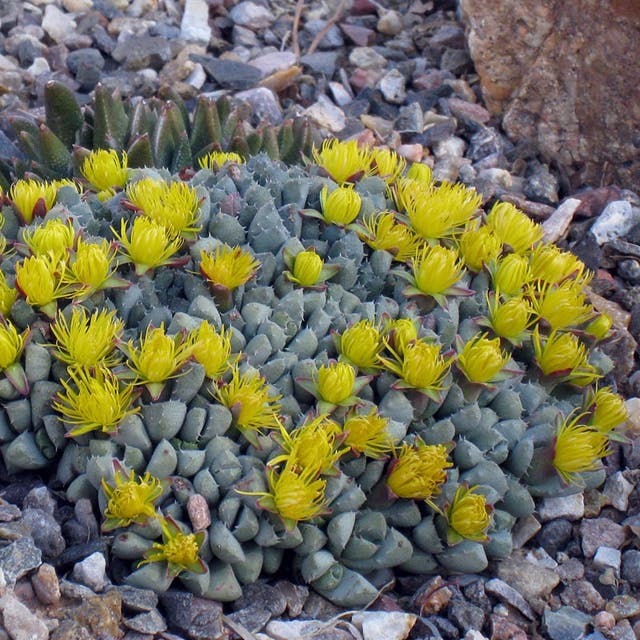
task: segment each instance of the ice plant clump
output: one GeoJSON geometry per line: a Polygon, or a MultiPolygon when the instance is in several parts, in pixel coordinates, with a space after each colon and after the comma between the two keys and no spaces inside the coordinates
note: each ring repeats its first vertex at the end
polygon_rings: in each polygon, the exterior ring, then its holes
{"type": "Polygon", "coordinates": [[[134,398],[132,385],[123,385],[111,370],[101,367],[97,367],[90,372],[80,368],[72,368],[68,371],[70,380],[60,380],[65,392],[56,395],[52,403],[53,408],[61,414],[62,420],[70,425],[75,425],[66,435],[71,438],[94,431],[114,435],[123,419],[139,411],[141,407],[131,407],[134,398]]]}
{"type": "Polygon", "coordinates": [[[124,322],[116,317],[116,311],[96,310],[90,315],[83,306],[75,306],[72,310],[70,320],[60,311],[51,325],[51,330],[56,340],[53,352],[56,358],[70,366],[85,368],[89,368],[101,365],[105,367],[112,367],[120,361],[120,354],[115,350],[116,342],[121,336],[124,329],[124,322]]]}
{"type": "Polygon", "coordinates": [[[599,467],[600,460],[611,452],[607,435],[601,431],[593,427],[581,424],[585,414],[579,414],[573,417],[569,415],[558,427],[553,448],[553,454],[552,461],[553,465],[564,481],[568,484],[580,483],[578,474],[583,472],[594,471],[599,467]]]}
{"type": "Polygon", "coordinates": [[[170,517],[166,517],[159,520],[162,530],[162,543],[154,542],[152,548],[144,553],[144,558],[138,566],[144,565],[149,563],[162,562],[166,563],[169,577],[175,577],[186,571],[198,574],[204,573],[208,570],[199,553],[206,536],[205,532],[201,531],[194,533],[185,533],[174,519],[170,517]]]}
{"type": "Polygon", "coordinates": [[[433,506],[433,498],[439,494],[447,476],[446,470],[454,465],[448,457],[449,451],[445,445],[428,445],[418,438],[413,444],[403,443],[399,450],[394,454],[394,458],[390,464],[386,483],[391,492],[399,498],[422,500],[433,506]]]}
{"type": "Polygon", "coordinates": [[[488,541],[487,530],[491,522],[491,507],[487,505],[485,496],[477,492],[478,486],[469,487],[463,484],[457,488],[454,498],[446,511],[446,517],[448,525],[447,540],[451,545],[464,539],[476,541],[488,541]]]}
{"type": "Polygon", "coordinates": [[[119,154],[113,149],[99,149],[91,152],[85,159],[81,167],[81,172],[84,178],[98,191],[97,196],[99,200],[106,200],[114,195],[116,189],[121,189],[125,186],[128,179],[128,160],[126,151],[119,154]]]}
{"type": "Polygon", "coordinates": [[[101,485],[107,499],[107,505],[104,511],[105,520],[102,525],[102,530],[106,532],[134,524],[143,525],[151,518],[157,517],[155,504],[162,495],[164,490],[163,483],[148,472],[136,478],[136,475],[132,469],[128,475],[117,461],[114,465],[114,486],[110,485],[103,477],[101,485]]]}

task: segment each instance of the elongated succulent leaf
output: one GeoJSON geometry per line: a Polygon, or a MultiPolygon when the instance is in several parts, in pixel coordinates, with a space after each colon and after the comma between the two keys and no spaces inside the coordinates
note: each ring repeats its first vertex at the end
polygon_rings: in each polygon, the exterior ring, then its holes
{"type": "Polygon", "coordinates": [[[201,155],[205,148],[220,141],[222,137],[222,130],[219,118],[218,109],[214,101],[201,97],[198,101],[195,108],[193,116],[193,123],[190,138],[191,148],[194,156],[201,155]]]}
{"type": "Polygon", "coordinates": [[[102,85],[97,86],[95,92],[94,137],[93,148],[115,148],[118,152],[123,149],[128,128],[128,118],[120,95],[116,92],[111,93],[102,85]]]}
{"type": "Polygon", "coordinates": [[[45,85],[44,94],[45,118],[46,124],[51,130],[63,143],[68,148],[77,142],[79,132],[83,123],[83,117],[81,109],[72,91],[60,82],[50,81],[45,85]]]}
{"type": "Polygon", "coordinates": [[[57,176],[62,177],[68,176],[70,171],[72,157],[66,145],[52,132],[50,128],[43,124],[40,128],[40,133],[39,137],[43,160],[57,176]]]}
{"type": "Polygon", "coordinates": [[[133,140],[127,151],[128,157],[128,163],[130,167],[150,167],[154,165],[153,154],[149,135],[145,133],[133,140]]]}

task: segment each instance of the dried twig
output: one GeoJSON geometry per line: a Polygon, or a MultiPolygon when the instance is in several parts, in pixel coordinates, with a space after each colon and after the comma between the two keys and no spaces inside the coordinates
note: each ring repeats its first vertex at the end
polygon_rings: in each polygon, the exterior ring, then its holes
{"type": "Polygon", "coordinates": [[[316,35],[311,43],[307,52],[307,56],[311,54],[317,49],[325,35],[326,35],[331,27],[340,19],[347,4],[348,0],[341,0],[334,13],[321,30],[316,35]]]}
{"type": "Polygon", "coordinates": [[[300,21],[304,4],[304,0],[297,0],[295,10],[291,34],[292,34],[292,46],[294,54],[296,57],[296,61],[299,61],[300,57],[299,35],[299,29],[300,21]]]}

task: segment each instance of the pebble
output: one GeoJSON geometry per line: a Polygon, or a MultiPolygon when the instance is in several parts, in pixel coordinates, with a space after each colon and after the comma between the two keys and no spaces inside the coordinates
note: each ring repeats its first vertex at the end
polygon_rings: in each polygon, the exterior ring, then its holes
{"type": "Polygon", "coordinates": [[[640,551],[635,549],[628,549],[623,552],[621,560],[621,577],[632,585],[636,586],[640,585],[640,551]]]}
{"type": "Polygon", "coordinates": [[[349,55],[349,62],[359,68],[366,70],[375,70],[384,69],[387,65],[387,60],[372,48],[368,47],[355,47],[349,55]]]}
{"type": "Polygon", "coordinates": [[[343,130],[346,125],[346,117],[343,110],[331,102],[329,98],[320,94],[316,103],[305,109],[304,114],[316,122],[318,126],[333,133],[337,133],[343,130]]]}
{"type": "Polygon", "coordinates": [[[235,24],[247,27],[254,30],[263,29],[269,27],[273,22],[275,18],[270,10],[263,6],[247,0],[235,5],[229,12],[229,16],[235,24]]]}
{"type": "Polygon", "coordinates": [[[592,558],[599,546],[607,546],[618,550],[624,542],[626,537],[624,527],[614,522],[607,518],[596,518],[594,519],[585,519],[580,524],[580,532],[582,540],[582,549],[586,558],[592,558]]]}
{"type": "Polygon", "coordinates": [[[544,610],[543,623],[551,640],[577,640],[583,636],[591,620],[590,616],[570,606],[564,606],[555,611],[548,609],[544,610]]]}
{"type": "Polygon", "coordinates": [[[402,16],[396,10],[390,10],[388,11],[384,11],[378,20],[376,27],[377,31],[386,35],[394,36],[399,34],[403,28],[402,16]]]}
{"type": "Polygon", "coordinates": [[[105,571],[106,567],[106,561],[104,555],[99,552],[95,552],[83,560],[75,564],[72,573],[72,578],[79,583],[86,586],[96,592],[102,591],[107,583],[107,579],[105,571]]]}
{"type": "Polygon", "coordinates": [[[594,566],[605,568],[612,568],[616,573],[619,572],[621,564],[621,553],[619,549],[614,549],[610,547],[600,546],[597,549],[593,559],[594,566]]]}
{"type": "Polygon", "coordinates": [[[516,608],[527,618],[531,620],[535,620],[535,614],[523,596],[514,588],[502,580],[496,578],[488,580],[485,584],[485,591],[496,596],[502,601],[516,608]]]}
{"type": "Polygon", "coordinates": [[[561,592],[560,597],[563,604],[579,609],[588,613],[592,613],[603,609],[605,605],[605,600],[589,580],[577,580],[571,582],[565,586],[564,590],[561,592]]]}
{"type": "Polygon", "coordinates": [[[614,616],[617,621],[628,618],[632,618],[640,615],[640,603],[637,598],[627,595],[618,595],[606,604],[606,610],[614,616]]]}
{"type": "Polygon", "coordinates": [[[48,4],[45,9],[42,21],[42,28],[52,40],[58,43],[63,42],[69,35],[75,31],[77,25],[75,21],[69,14],[62,11],[54,4],[48,4]]]}
{"type": "Polygon", "coordinates": [[[584,516],[584,496],[581,492],[565,497],[544,498],[538,507],[538,513],[541,521],[544,522],[560,518],[565,518],[568,520],[578,520],[584,516]]]}
{"type": "Polygon", "coordinates": [[[0,598],[0,610],[2,613],[3,624],[4,628],[13,640],[47,640],[49,637],[49,630],[44,622],[12,594],[8,593],[0,598]]]}
{"type": "Polygon", "coordinates": [[[416,622],[417,618],[415,614],[398,611],[385,612],[383,611],[368,611],[355,614],[352,618],[352,623],[358,628],[362,630],[364,640],[404,640],[408,636],[416,622]]]}
{"type": "Polygon", "coordinates": [[[636,207],[632,207],[631,203],[625,200],[618,200],[609,203],[595,221],[590,230],[599,246],[615,238],[624,238],[631,228],[640,221],[640,210],[636,207]]]}
{"type": "Polygon", "coordinates": [[[378,85],[385,99],[389,102],[395,104],[401,104],[405,101],[407,96],[405,88],[405,79],[401,72],[396,69],[392,69],[381,78],[378,85]]]}
{"type": "Polygon", "coordinates": [[[207,45],[211,38],[211,28],[209,25],[209,6],[206,0],[186,0],[183,14],[180,26],[180,38],[188,42],[195,42],[207,45]]]}
{"type": "Polygon", "coordinates": [[[31,581],[34,591],[39,601],[46,605],[54,604],[58,602],[61,596],[58,578],[55,568],[51,564],[43,563],[33,575],[31,581]]]}
{"type": "Polygon", "coordinates": [[[627,511],[629,503],[629,498],[635,486],[626,479],[622,471],[617,471],[608,477],[602,490],[602,494],[610,505],[623,512],[627,511]]]}

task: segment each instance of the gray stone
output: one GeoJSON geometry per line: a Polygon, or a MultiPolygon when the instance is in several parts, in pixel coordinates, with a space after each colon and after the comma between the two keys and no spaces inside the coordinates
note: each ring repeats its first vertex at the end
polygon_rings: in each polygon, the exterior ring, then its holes
{"type": "Polygon", "coordinates": [[[67,66],[69,70],[80,84],[81,88],[86,91],[92,90],[100,80],[101,72],[105,64],[105,61],[100,51],[94,48],[84,48],[69,52],[67,59],[67,66]]]}
{"type": "Polygon", "coordinates": [[[263,6],[247,0],[246,0],[234,6],[229,12],[229,16],[235,24],[243,26],[254,30],[267,28],[272,24],[275,18],[271,11],[263,6]]]}
{"type": "Polygon", "coordinates": [[[540,523],[535,516],[531,515],[524,518],[519,519],[511,532],[513,545],[514,549],[520,549],[539,532],[541,528],[540,523]]]}
{"type": "Polygon", "coordinates": [[[398,611],[364,611],[366,612],[357,613],[351,618],[354,625],[362,629],[363,637],[367,640],[402,640],[408,636],[415,624],[417,617],[415,614],[398,611]]]}
{"type": "Polygon", "coordinates": [[[217,602],[197,597],[190,593],[176,590],[170,590],[159,595],[160,601],[163,607],[166,618],[169,622],[172,629],[185,634],[192,640],[208,640],[223,636],[222,613],[222,605],[217,602]]]}
{"type": "Polygon", "coordinates": [[[315,103],[305,109],[304,114],[316,122],[321,127],[332,133],[340,132],[346,125],[346,117],[344,111],[337,106],[325,95],[321,93],[315,103]]]}
{"type": "Polygon", "coordinates": [[[595,613],[603,609],[605,605],[605,600],[590,582],[586,580],[577,580],[569,583],[561,593],[560,597],[563,604],[576,608],[589,613],[595,613]]]}
{"type": "Polygon", "coordinates": [[[51,515],[54,514],[57,504],[55,499],[52,495],[47,487],[43,486],[39,486],[30,490],[25,497],[22,505],[24,509],[30,508],[39,509],[51,515]]]}
{"type": "Polygon", "coordinates": [[[104,555],[100,552],[95,552],[83,560],[75,564],[72,573],[72,579],[96,592],[102,591],[107,583],[107,577],[105,572],[106,566],[106,561],[104,555]]]}
{"type": "Polygon", "coordinates": [[[180,26],[180,38],[189,42],[196,42],[207,45],[211,37],[211,29],[208,24],[209,6],[206,0],[186,0],[183,14],[180,26]]]}
{"type": "Polygon", "coordinates": [[[587,631],[587,626],[591,620],[590,616],[572,607],[564,606],[556,611],[546,609],[543,616],[543,623],[551,640],[577,640],[587,631]]]}
{"type": "Polygon", "coordinates": [[[563,518],[559,518],[551,521],[545,524],[538,537],[539,543],[549,555],[554,556],[559,550],[563,549],[572,536],[573,526],[569,521],[563,518]]]}
{"type": "Polygon", "coordinates": [[[210,56],[203,56],[192,54],[190,59],[201,64],[207,73],[220,87],[241,91],[254,87],[259,81],[261,77],[260,71],[252,65],[232,60],[224,59],[217,59],[210,56]]]}
{"type": "Polygon", "coordinates": [[[621,577],[633,585],[640,585],[640,551],[633,549],[625,551],[622,555],[621,568],[621,577]]]}
{"type": "Polygon", "coordinates": [[[614,596],[607,604],[605,609],[614,616],[616,620],[619,620],[627,618],[634,618],[640,614],[640,601],[634,596],[627,594],[614,596]]]}
{"type": "MultiPolygon", "coordinates": [[[[340,29],[335,25],[331,25],[320,42],[319,48],[324,49],[335,49],[344,45],[344,40],[340,29]]],[[[310,19],[305,22],[304,31],[305,31],[315,38],[327,25],[327,21],[322,19],[310,19]]]]}
{"type": "Polygon", "coordinates": [[[23,537],[0,549],[0,568],[3,571],[6,582],[9,586],[13,586],[17,580],[31,571],[39,567],[41,563],[41,552],[39,548],[35,546],[33,539],[30,537],[23,537]]]}
{"type": "Polygon", "coordinates": [[[265,122],[271,124],[279,124],[282,120],[282,112],[279,101],[273,91],[265,87],[258,87],[239,92],[235,95],[236,99],[244,101],[251,105],[255,117],[261,122],[265,122]]]}
{"type": "Polygon", "coordinates": [[[397,11],[389,10],[390,11],[385,11],[379,19],[376,27],[379,33],[392,36],[398,35],[402,31],[403,27],[402,17],[397,11]]]}
{"type": "Polygon", "coordinates": [[[625,478],[622,471],[617,471],[607,478],[602,493],[603,495],[612,506],[621,511],[626,512],[628,507],[629,497],[635,486],[625,478]]]}
{"type": "Polygon", "coordinates": [[[167,629],[167,623],[157,609],[155,608],[147,612],[141,613],[131,618],[125,618],[123,622],[126,627],[135,631],[151,635],[161,633],[167,629]]]}
{"type": "Polygon", "coordinates": [[[483,627],[485,616],[482,609],[468,602],[462,598],[457,597],[453,597],[449,602],[447,613],[450,620],[456,624],[462,630],[474,629],[479,630],[483,627]]]}
{"type": "Polygon", "coordinates": [[[30,527],[33,540],[35,544],[42,552],[44,559],[49,560],[55,559],[64,551],[66,544],[61,531],[61,527],[52,515],[40,509],[27,508],[23,510],[23,522],[30,527]]]}
{"type": "Polygon", "coordinates": [[[146,612],[151,611],[157,607],[158,601],[158,597],[156,593],[149,589],[143,589],[126,585],[120,585],[115,587],[120,594],[123,607],[135,612],[146,612]]]}
{"type": "Polygon", "coordinates": [[[401,104],[405,101],[407,96],[405,86],[406,80],[402,73],[397,69],[392,69],[381,78],[378,84],[379,88],[385,99],[388,102],[395,104],[401,104]]]}
{"type": "Polygon", "coordinates": [[[387,65],[387,59],[378,53],[371,47],[354,47],[349,56],[349,62],[355,66],[364,69],[373,69],[377,70],[384,69],[387,65]]]}
{"type": "Polygon", "coordinates": [[[566,583],[574,580],[578,580],[584,577],[585,571],[583,563],[578,558],[566,558],[558,565],[557,570],[558,574],[562,582],[566,583]]]}
{"type": "Polygon", "coordinates": [[[516,608],[526,617],[531,620],[535,620],[535,614],[522,595],[518,591],[502,580],[494,578],[485,583],[484,587],[486,592],[496,596],[506,603],[516,608]]]}
{"type": "Polygon", "coordinates": [[[42,27],[52,40],[58,43],[63,42],[70,34],[74,33],[77,25],[72,16],[62,11],[53,4],[48,4],[44,11],[44,15],[42,19],[42,27]]]}
{"type": "Polygon", "coordinates": [[[609,203],[598,217],[590,229],[598,244],[601,245],[613,239],[618,238],[625,237],[632,227],[640,221],[640,210],[636,207],[632,207],[631,203],[625,200],[618,200],[609,203]]]}
{"type": "Polygon", "coordinates": [[[604,546],[600,546],[596,551],[593,560],[595,566],[606,568],[612,568],[616,573],[620,570],[621,562],[621,553],[619,549],[614,549],[604,546]]]}
{"type": "Polygon", "coordinates": [[[227,616],[232,622],[240,624],[251,633],[254,634],[262,630],[271,619],[272,615],[269,611],[262,607],[259,601],[257,603],[241,609],[232,613],[227,616]]]}
{"type": "Polygon", "coordinates": [[[13,640],[47,640],[49,637],[49,631],[45,623],[33,613],[11,593],[6,593],[0,600],[0,611],[2,611],[3,624],[4,628],[13,640]]]}
{"type": "Polygon", "coordinates": [[[330,77],[335,73],[338,55],[338,52],[334,51],[317,51],[311,54],[307,54],[301,57],[301,63],[309,68],[313,71],[320,74],[324,74],[330,77]]]}
{"type": "Polygon", "coordinates": [[[580,531],[582,538],[582,549],[585,557],[590,558],[594,555],[598,547],[603,546],[607,546],[615,549],[619,549],[625,541],[625,531],[624,527],[607,518],[598,518],[594,519],[585,519],[580,524],[580,531]]]}
{"type": "Polygon", "coordinates": [[[148,68],[159,70],[168,62],[172,59],[173,54],[170,42],[165,38],[157,36],[150,36],[146,35],[138,37],[126,39],[119,41],[112,53],[112,57],[116,60],[121,63],[124,69],[130,71],[137,71],[148,68]]]}
{"type": "Polygon", "coordinates": [[[576,520],[584,517],[584,494],[581,492],[569,496],[563,497],[544,498],[539,506],[538,511],[541,521],[544,522],[558,518],[565,518],[569,520],[576,520]]]}

